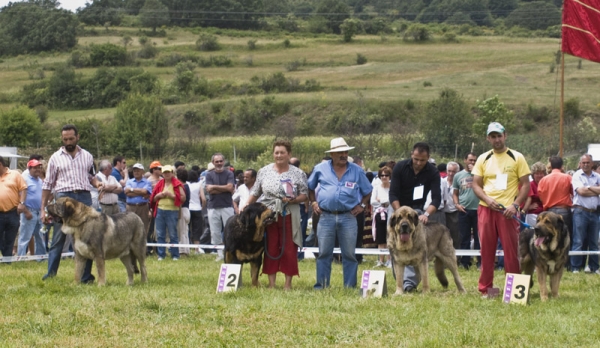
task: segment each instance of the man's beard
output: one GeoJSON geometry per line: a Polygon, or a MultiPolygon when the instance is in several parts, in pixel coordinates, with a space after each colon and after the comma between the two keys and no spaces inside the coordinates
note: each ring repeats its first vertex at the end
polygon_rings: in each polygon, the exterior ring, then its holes
{"type": "Polygon", "coordinates": [[[69,152],[73,152],[76,148],[76,145],[65,145],[65,149],[69,152]]]}

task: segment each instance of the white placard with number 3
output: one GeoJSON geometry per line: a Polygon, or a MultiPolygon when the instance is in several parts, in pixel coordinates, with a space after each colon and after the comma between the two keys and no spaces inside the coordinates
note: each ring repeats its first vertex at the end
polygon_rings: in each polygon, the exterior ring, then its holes
{"type": "Polygon", "coordinates": [[[530,276],[521,274],[508,273],[506,274],[505,283],[503,301],[505,303],[516,303],[524,305],[528,304],[527,303],[529,294],[530,276]]]}

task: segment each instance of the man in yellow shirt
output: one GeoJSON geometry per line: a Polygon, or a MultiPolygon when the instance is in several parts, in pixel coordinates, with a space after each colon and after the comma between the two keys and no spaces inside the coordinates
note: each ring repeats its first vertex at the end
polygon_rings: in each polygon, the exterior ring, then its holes
{"type": "Polygon", "coordinates": [[[491,122],[487,130],[487,139],[494,148],[479,156],[472,171],[474,175],[473,186],[473,191],[480,200],[478,211],[478,226],[481,248],[481,273],[477,289],[486,297],[488,288],[493,287],[494,260],[497,242],[499,237],[504,249],[504,255],[505,269],[507,273],[520,273],[518,258],[518,248],[519,222],[513,218],[517,214],[520,204],[525,201],[530,187],[529,180],[530,170],[524,156],[520,153],[507,147],[505,143],[507,135],[504,128],[500,123],[491,122]]]}
{"type": "Polygon", "coordinates": [[[8,167],[8,162],[4,158],[0,156],[0,251],[3,257],[9,257],[13,255],[13,246],[19,229],[20,223],[19,213],[24,212],[27,192],[27,184],[19,172],[15,171],[11,171],[8,167]]]}

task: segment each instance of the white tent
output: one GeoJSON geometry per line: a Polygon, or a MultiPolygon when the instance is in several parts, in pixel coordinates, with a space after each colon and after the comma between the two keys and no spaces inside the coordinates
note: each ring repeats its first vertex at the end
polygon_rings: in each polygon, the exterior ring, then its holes
{"type": "Polygon", "coordinates": [[[21,156],[17,154],[17,148],[15,147],[0,147],[0,155],[4,158],[10,158],[10,163],[9,168],[12,169],[16,169],[17,167],[17,159],[22,158],[27,158],[25,159],[29,158],[25,156],[21,156]]]}

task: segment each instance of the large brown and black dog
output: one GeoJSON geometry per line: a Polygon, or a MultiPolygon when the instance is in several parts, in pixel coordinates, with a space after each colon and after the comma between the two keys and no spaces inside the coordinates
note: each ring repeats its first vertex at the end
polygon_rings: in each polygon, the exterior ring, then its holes
{"type": "Polygon", "coordinates": [[[128,277],[127,285],[133,285],[134,271],[134,263],[138,260],[142,283],[147,281],[147,276],[145,263],[146,243],[146,237],[142,220],[135,213],[119,213],[110,216],[99,212],[92,208],[69,197],[58,198],[55,203],[48,206],[48,213],[63,220],[62,231],[66,234],[72,234],[74,239],[75,261],[75,281],[79,282],[83,273],[87,258],[95,261],[98,273],[98,286],[105,286],[105,259],[120,258],[126,268],[128,277]]]}
{"type": "Polygon", "coordinates": [[[264,237],[266,226],[274,221],[275,213],[260,203],[254,203],[245,207],[241,214],[230,217],[227,222],[224,229],[224,239],[225,263],[241,264],[246,263],[251,263],[251,270],[252,286],[259,286],[258,278],[264,250],[264,237]]]}
{"type": "Polygon", "coordinates": [[[418,215],[412,208],[404,206],[394,212],[390,220],[390,224],[388,228],[387,243],[388,248],[393,257],[393,265],[396,277],[396,290],[395,295],[403,295],[404,266],[414,266],[417,279],[422,279],[424,293],[429,291],[428,263],[435,257],[434,263],[436,276],[445,289],[449,285],[443,268],[448,268],[452,273],[456,286],[460,292],[466,292],[458,273],[455,251],[449,231],[446,227],[438,223],[429,223],[425,226],[419,222],[418,215]]]}
{"type": "MultiPolygon", "coordinates": [[[[547,275],[550,275],[550,285],[553,297],[558,297],[559,286],[563,271],[568,258],[568,253],[570,245],[570,239],[568,229],[564,222],[562,216],[551,212],[544,212],[538,215],[535,227],[521,232],[519,238],[519,258],[521,269],[523,273],[532,276],[535,268],[537,273],[540,290],[540,296],[542,301],[548,300],[548,292],[546,282],[547,275]]],[[[533,277],[530,283],[533,286],[533,277]]]]}

